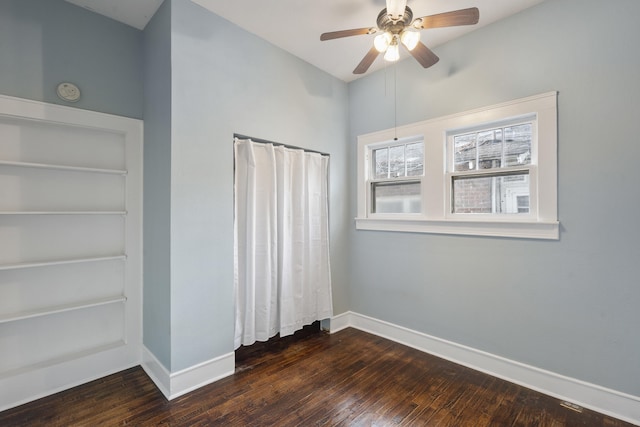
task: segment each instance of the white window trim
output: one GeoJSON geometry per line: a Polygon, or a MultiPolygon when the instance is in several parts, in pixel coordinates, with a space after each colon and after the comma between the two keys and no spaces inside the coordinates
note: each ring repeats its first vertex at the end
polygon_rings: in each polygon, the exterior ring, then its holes
{"type": "Polygon", "coordinates": [[[355,220],[357,230],[371,230],[524,238],[541,239],[559,239],[559,222],[557,218],[557,92],[554,91],[482,108],[359,136],[357,150],[357,216],[355,220]],[[450,214],[450,186],[448,180],[451,176],[446,170],[447,136],[458,131],[473,128],[519,117],[531,117],[532,113],[536,115],[538,143],[532,153],[532,167],[528,168],[530,175],[531,215],[508,215],[494,216],[450,214]],[[397,136],[399,140],[424,137],[425,172],[422,183],[423,187],[423,214],[372,214],[368,212],[370,193],[367,187],[370,164],[368,154],[370,147],[391,141],[397,136]]]}

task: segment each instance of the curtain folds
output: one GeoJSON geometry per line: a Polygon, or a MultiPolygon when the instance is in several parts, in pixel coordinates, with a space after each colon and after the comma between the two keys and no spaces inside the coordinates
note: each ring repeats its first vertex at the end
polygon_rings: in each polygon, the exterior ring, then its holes
{"type": "Polygon", "coordinates": [[[265,341],[279,333],[286,336],[314,321],[332,317],[332,306],[329,253],[328,192],[328,157],[301,150],[235,139],[235,219],[234,223],[235,313],[235,347],[252,344],[256,341],[265,341]]]}

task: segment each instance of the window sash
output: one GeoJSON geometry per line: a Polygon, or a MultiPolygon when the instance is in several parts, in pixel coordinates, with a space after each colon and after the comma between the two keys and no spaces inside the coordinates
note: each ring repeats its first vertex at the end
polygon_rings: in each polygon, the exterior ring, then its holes
{"type": "Polygon", "coordinates": [[[525,165],[531,163],[531,148],[535,141],[533,130],[534,122],[529,121],[521,124],[488,128],[474,132],[451,135],[452,142],[449,146],[450,168],[453,171],[480,170],[490,170],[513,166],[525,165]],[[519,137],[514,134],[518,128],[529,130],[525,135],[519,137]]]}
{"type": "Polygon", "coordinates": [[[410,178],[414,179],[424,175],[425,160],[424,151],[424,142],[422,138],[407,138],[397,141],[388,141],[377,144],[372,144],[367,147],[367,158],[370,163],[368,176],[370,180],[398,180],[406,178],[410,178]],[[422,164],[420,173],[411,173],[407,156],[409,146],[422,144],[422,164]],[[402,173],[395,176],[391,175],[392,169],[392,165],[391,154],[392,150],[396,150],[402,147],[402,173]],[[386,173],[382,174],[379,173],[377,163],[377,152],[386,150],[386,173]]]}
{"type": "MultiPolygon", "coordinates": [[[[526,220],[530,220],[536,217],[536,211],[532,208],[532,204],[535,208],[535,198],[531,188],[534,188],[533,178],[535,177],[535,166],[526,167],[495,169],[450,173],[447,174],[447,179],[449,186],[447,193],[447,199],[449,202],[449,208],[447,214],[447,218],[463,217],[467,219],[480,218],[486,219],[490,218],[499,220],[508,218],[526,220]],[[518,176],[526,176],[528,182],[526,186],[528,191],[526,195],[529,199],[528,212],[515,212],[511,213],[505,212],[456,212],[455,207],[456,202],[454,192],[455,182],[460,181],[487,178],[515,177],[518,176]]],[[[509,184],[501,183],[508,187],[504,189],[504,195],[501,190],[498,194],[494,193],[495,188],[491,188],[491,197],[492,211],[498,205],[501,207],[510,205],[508,198],[513,197],[512,203],[517,207],[517,203],[515,197],[523,195],[517,193],[509,194],[509,184]],[[496,201],[495,196],[505,196],[506,200],[496,201]]],[[[511,187],[511,191],[517,190],[520,186],[514,183],[511,187]]]]}
{"type": "Polygon", "coordinates": [[[372,214],[377,214],[410,215],[421,214],[422,210],[422,184],[421,180],[411,179],[403,180],[384,180],[372,181],[370,185],[371,203],[370,210],[372,214]],[[377,193],[393,189],[394,187],[404,193],[395,195],[391,194],[387,194],[385,198],[378,198],[377,193]],[[390,210],[393,204],[399,205],[403,207],[397,211],[390,210]],[[408,192],[407,194],[406,190],[410,190],[417,185],[417,194],[408,192]],[[378,204],[386,205],[388,206],[379,208],[378,204]],[[404,191],[400,190],[400,187],[404,187],[404,191]],[[418,209],[415,209],[416,201],[418,209]]]}

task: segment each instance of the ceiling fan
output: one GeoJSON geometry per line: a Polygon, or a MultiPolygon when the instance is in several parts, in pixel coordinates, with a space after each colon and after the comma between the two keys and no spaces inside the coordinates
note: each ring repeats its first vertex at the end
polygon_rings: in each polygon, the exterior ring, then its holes
{"type": "Polygon", "coordinates": [[[403,44],[409,52],[425,69],[438,62],[439,58],[425,45],[420,40],[420,30],[424,29],[477,24],[479,17],[479,10],[475,7],[421,17],[414,20],[412,11],[406,4],[408,0],[386,0],[386,8],[381,11],[377,18],[377,27],[362,28],[322,33],[319,40],[323,41],[352,36],[379,33],[374,40],[374,45],[354,70],[353,74],[362,74],[366,72],[379,54],[384,53],[384,59],[391,62],[399,60],[399,45],[403,44]]]}

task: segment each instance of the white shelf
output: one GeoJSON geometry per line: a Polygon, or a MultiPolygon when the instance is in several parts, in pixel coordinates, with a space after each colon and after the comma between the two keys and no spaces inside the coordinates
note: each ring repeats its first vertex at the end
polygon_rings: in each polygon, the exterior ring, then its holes
{"type": "Polygon", "coordinates": [[[92,355],[115,349],[127,345],[123,340],[75,352],[36,363],[8,370],[9,371],[0,372],[0,379],[6,378],[34,371],[34,370],[41,369],[51,366],[71,361],[92,355]]]}
{"type": "Polygon", "coordinates": [[[125,260],[127,255],[117,255],[115,256],[83,258],[70,259],[54,261],[37,262],[27,263],[20,263],[12,264],[0,265],[0,271],[7,270],[23,269],[32,268],[52,266],[70,264],[92,262],[97,262],[115,260],[125,260]]]}
{"type": "Polygon", "coordinates": [[[39,317],[71,311],[89,308],[111,304],[124,302],[128,299],[124,296],[119,296],[107,298],[97,299],[78,303],[62,305],[53,307],[47,307],[41,309],[8,314],[0,316],[0,324],[29,319],[39,317]]]}
{"type": "Polygon", "coordinates": [[[43,169],[57,170],[78,172],[95,173],[119,175],[127,175],[127,170],[94,168],[86,167],[68,166],[51,164],[8,161],[0,160],[0,166],[6,166],[19,167],[43,169]]]}
{"type": "Polygon", "coordinates": [[[128,211],[0,211],[0,215],[117,215],[126,216],[128,211]]]}

